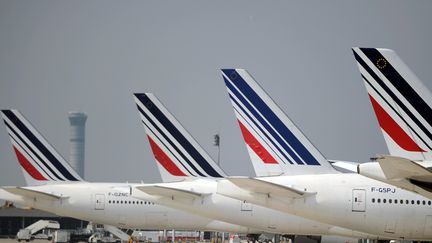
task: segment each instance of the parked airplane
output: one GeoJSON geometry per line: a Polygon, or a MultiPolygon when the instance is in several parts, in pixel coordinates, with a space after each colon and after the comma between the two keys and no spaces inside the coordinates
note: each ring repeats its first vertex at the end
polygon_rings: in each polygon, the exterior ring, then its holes
{"type": "Polygon", "coordinates": [[[363,238],[378,238],[374,236],[331,225],[321,223],[259,206],[253,206],[248,203],[217,194],[217,180],[221,180],[225,174],[204,150],[153,94],[148,93],[134,94],[135,101],[153,153],[157,164],[164,180],[173,183],[157,183],[152,185],[148,184],[134,187],[133,196],[140,199],[153,201],[171,207],[200,215],[273,233],[305,235],[336,235],[363,238]]]}
{"type": "Polygon", "coordinates": [[[141,200],[131,197],[131,188],[142,184],[120,183],[93,183],[84,181],[70,166],[66,161],[23,116],[18,110],[2,110],[2,116],[19,163],[25,176],[27,187],[1,187],[0,192],[1,199],[28,206],[59,215],[125,228],[156,229],[200,230],[247,233],[252,232],[256,233],[261,231],[198,216],[162,206],[149,201],[141,200]]]}
{"type": "Polygon", "coordinates": [[[285,176],[265,177],[258,178],[232,177],[218,181],[218,193],[237,199],[329,224],[340,226],[367,233],[397,239],[432,239],[432,216],[431,212],[432,202],[423,196],[356,174],[336,173],[325,158],[312,144],[245,70],[239,69],[223,69],[222,74],[237,116],[242,115],[240,121],[259,143],[255,143],[257,150],[249,149],[251,159],[260,159],[263,163],[270,162],[280,164],[286,168],[285,176]]]}
{"type": "Polygon", "coordinates": [[[369,48],[353,48],[353,52],[375,113],[384,137],[391,156],[380,156],[376,162],[365,163],[358,166],[358,172],[363,175],[415,192],[432,199],[432,174],[429,170],[432,166],[432,96],[430,92],[393,50],[369,48]]]}

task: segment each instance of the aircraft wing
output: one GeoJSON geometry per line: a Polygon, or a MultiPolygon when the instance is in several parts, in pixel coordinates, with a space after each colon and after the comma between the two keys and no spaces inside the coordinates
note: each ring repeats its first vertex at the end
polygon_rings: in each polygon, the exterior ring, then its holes
{"type": "Polygon", "coordinates": [[[218,180],[217,193],[231,198],[251,203],[276,210],[286,212],[287,206],[297,200],[305,200],[316,193],[302,190],[289,186],[279,184],[254,178],[246,177],[229,177],[224,180],[218,180]]]}
{"type": "Polygon", "coordinates": [[[57,194],[48,193],[21,187],[2,187],[4,190],[16,195],[19,195],[24,197],[28,197],[36,199],[53,200],[58,200],[64,198],[68,198],[68,197],[56,195],[57,194]]]}
{"type": "Polygon", "coordinates": [[[177,199],[183,199],[192,200],[200,198],[204,195],[203,194],[187,190],[169,187],[155,185],[151,185],[149,186],[140,186],[134,187],[138,190],[143,192],[154,196],[158,196],[167,198],[171,198],[172,200],[177,199]]]}
{"type": "Polygon", "coordinates": [[[268,198],[272,197],[285,198],[283,197],[292,198],[298,198],[310,195],[315,193],[306,192],[296,189],[295,188],[278,184],[250,177],[230,177],[226,178],[230,182],[244,190],[248,191],[250,193],[267,195],[268,198]]]}
{"type": "Polygon", "coordinates": [[[217,193],[236,199],[249,202],[260,205],[266,205],[275,202],[284,204],[288,203],[294,199],[303,198],[315,194],[315,193],[303,191],[292,187],[249,177],[227,177],[226,180],[222,180],[218,181],[217,193]]]}

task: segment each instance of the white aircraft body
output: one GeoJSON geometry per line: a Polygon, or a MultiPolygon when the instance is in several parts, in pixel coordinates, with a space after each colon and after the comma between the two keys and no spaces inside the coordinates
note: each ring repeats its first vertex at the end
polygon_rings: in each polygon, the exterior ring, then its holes
{"type": "Polygon", "coordinates": [[[230,198],[217,194],[217,181],[227,176],[203,149],[152,93],[135,94],[135,101],[153,153],[164,182],[171,182],[141,185],[134,187],[133,196],[140,199],[149,200],[171,207],[204,216],[273,233],[307,235],[335,235],[362,238],[378,238],[375,236],[366,234],[341,227],[325,224],[295,216],[230,198]]]}
{"type": "Polygon", "coordinates": [[[262,231],[219,221],[195,215],[131,197],[131,188],[142,184],[116,183],[92,183],[83,181],[79,176],[70,166],[26,119],[17,110],[3,110],[2,115],[15,152],[29,186],[21,187],[1,187],[0,192],[0,198],[6,200],[56,214],[124,228],[157,229],[200,230],[245,233],[257,233],[262,231]]]}
{"type": "Polygon", "coordinates": [[[137,229],[162,230],[166,229],[216,231],[239,233],[261,233],[262,231],[256,230],[211,219],[187,213],[147,201],[139,200],[130,196],[130,187],[139,185],[140,184],[112,183],[98,183],[79,182],[71,183],[23,187],[4,187],[0,191],[0,198],[30,207],[53,213],[60,216],[70,217],[123,228],[137,229]]]}
{"type": "MultiPolygon", "coordinates": [[[[356,174],[337,173],[331,165],[245,70],[237,69],[227,69],[222,71],[237,118],[248,130],[257,142],[252,149],[248,148],[251,159],[276,164],[285,168],[284,176],[253,178],[232,177],[218,183],[218,193],[248,202],[330,224],[340,226],[367,233],[397,239],[417,239],[426,240],[432,238],[432,208],[430,200],[416,193],[402,189],[356,174]]],[[[374,59],[368,56],[367,66],[375,72],[379,72],[374,59]]],[[[249,145],[245,136],[245,142],[249,145]]]]}

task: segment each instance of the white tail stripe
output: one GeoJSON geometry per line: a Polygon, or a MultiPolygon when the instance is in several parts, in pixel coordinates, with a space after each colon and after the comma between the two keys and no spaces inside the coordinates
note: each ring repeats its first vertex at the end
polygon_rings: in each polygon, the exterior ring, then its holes
{"type": "MultiPolygon", "coordinates": [[[[48,160],[40,150],[34,146],[33,142],[28,139],[26,135],[21,132],[21,130],[16,127],[14,123],[10,121],[8,117],[4,116],[3,117],[4,121],[14,130],[10,133],[14,135],[14,140],[20,141],[20,139],[19,138],[15,136],[14,132],[22,138],[22,142],[25,142],[28,146],[33,152],[29,151],[31,150],[27,150],[25,151],[31,154],[34,154],[37,159],[36,163],[38,163],[45,168],[45,172],[46,170],[52,178],[57,178],[54,180],[59,180],[63,181],[67,179],[50,163],[46,163],[48,162],[48,160]]],[[[22,145],[24,147],[28,147],[23,144],[22,145]]],[[[41,173],[42,175],[42,171],[38,171],[41,173]]]]}
{"type": "MultiPolygon", "coordinates": [[[[393,112],[395,111],[389,113],[394,120],[398,122],[402,129],[414,139],[422,147],[428,147],[427,143],[431,144],[431,138],[425,134],[423,130],[419,128],[418,124],[395,102],[393,98],[389,96],[388,92],[380,85],[377,82],[361,64],[358,64],[361,74],[368,80],[364,80],[366,87],[373,86],[370,88],[376,89],[386,100],[390,102],[394,109],[397,109],[398,114],[393,112]],[[413,134],[414,131],[408,127],[414,128],[418,136],[413,134]],[[404,125],[408,123],[408,126],[404,125]],[[404,121],[400,120],[403,118],[404,121]]],[[[394,86],[385,76],[381,74],[377,67],[359,50],[355,50],[356,52],[363,60],[374,72],[382,81],[384,84],[395,96],[414,116],[423,126],[430,131],[431,127],[418,112],[398,90],[394,86]]],[[[384,108],[390,106],[385,102],[378,103],[384,108]]]]}
{"type": "MultiPolygon", "coordinates": [[[[363,52],[359,50],[355,52],[363,59],[363,60],[374,73],[382,80],[386,87],[390,89],[391,91],[409,110],[428,130],[432,130],[431,126],[424,118],[412,105],[387,78],[386,76],[382,74],[375,64],[370,61],[363,52]]],[[[362,65],[358,64],[360,71],[368,80],[372,81],[372,85],[379,90],[381,94],[388,94],[377,82],[369,73],[370,72],[366,71],[362,65]]],[[[400,114],[407,119],[405,119],[411,126],[415,124],[414,123],[405,112],[401,109],[399,109],[400,114]]],[[[388,97],[388,101],[393,100],[392,98],[388,97]]]]}
{"type": "MultiPolygon", "coordinates": [[[[30,164],[44,177],[48,179],[48,178],[52,180],[54,179],[54,177],[46,172],[46,169],[43,169],[42,165],[38,164],[32,155],[23,147],[16,141],[11,139],[11,143],[12,143],[14,149],[18,150],[21,155],[25,157],[30,164]]],[[[26,169],[24,168],[23,168],[24,170],[26,169]]],[[[28,173],[27,170],[26,173],[28,173]]]]}
{"type": "Polygon", "coordinates": [[[22,143],[10,129],[8,127],[8,131],[10,138],[10,140],[15,149],[19,150],[20,153],[27,158],[28,162],[30,162],[33,167],[37,169],[37,171],[41,174],[46,178],[48,178],[52,180],[57,180],[56,176],[51,173],[50,172],[42,162],[30,151],[28,147],[23,144],[22,143]]]}
{"type": "MultiPolygon", "coordinates": [[[[228,90],[234,110],[235,113],[238,119],[248,128],[251,133],[255,135],[255,139],[256,139],[265,147],[267,151],[273,155],[273,157],[278,159],[279,163],[291,163],[287,161],[278,149],[268,138],[269,134],[265,134],[261,131],[265,131],[264,127],[258,123],[253,122],[250,118],[250,114],[248,115],[244,112],[244,108],[239,107],[237,104],[241,104],[240,103],[236,96],[232,95],[232,91],[228,90]]],[[[294,159],[288,155],[290,154],[284,154],[291,159],[294,159]]]]}
{"type": "MultiPolygon", "coordinates": [[[[186,130],[172,115],[161,103],[156,97],[151,94],[147,94],[147,96],[156,106],[162,113],[175,127],[180,133],[192,146],[203,158],[206,161],[213,161],[208,155],[195,140],[186,130]]],[[[191,155],[191,151],[188,151],[186,147],[180,145],[180,143],[177,143],[182,149],[182,151],[193,164],[195,168],[197,168],[201,173],[205,175],[210,176],[195,158],[191,155]]],[[[177,142],[179,138],[175,138],[174,136],[170,136],[177,142]]],[[[172,134],[165,129],[170,135],[172,134]]],[[[159,125],[161,123],[158,121],[159,125]]]]}
{"type": "Polygon", "coordinates": [[[153,140],[166,155],[174,162],[177,167],[182,168],[184,172],[186,172],[191,176],[197,176],[196,174],[192,173],[193,169],[184,161],[180,155],[173,147],[169,145],[169,142],[165,139],[163,139],[163,137],[151,123],[142,115],[141,114],[141,118],[146,132],[153,140]]]}
{"type": "Polygon", "coordinates": [[[169,150],[172,151],[176,158],[179,158],[176,160],[176,164],[183,164],[182,168],[186,168],[188,172],[195,176],[199,175],[197,171],[191,167],[189,163],[185,160],[183,156],[185,156],[195,167],[201,174],[206,175],[206,173],[200,168],[196,162],[186,151],[178,142],[159,121],[156,117],[154,117],[152,113],[138,100],[137,103],[141,109],[145,112],[147,116],[149,116],[152,121],[159,128],[157,129],[152,125],[150,121],[145,117],[141,114],[141,118],[147,126],[151,127],[152,129],[162,141],[161,142],[167,146],[169,146],[169,150]],[[166,140],[169,139],[170,141],[166,140]],[[173,145],[169,144],[172,143],[173,145]]]}
{"type": "MultiPolygon", "coordinates": [[[[159,139],[169,141],[169,146],[176,150],[182,157],[182,158],[192,171],[196,172],[198,176],[209,177],[221,177],[225,174],[214,162],[211,158],[199,145],[172,115],[153,94],[135,94],[135,99],[141,114],[145,117],[141,119],[150,120],[148,121],[154,125],[152,127],[157,128],[154,132],[158,135],[162,135],[159,139]]],[[[180,159],[179,162],[183,162],[180,159]]]]}
{"type": "MultiPolygon", "coordinates": [[[[238,111],[242,111],[246,118],[247,116],[250,122],[255,125],[256,128],[260,131],[263,136],[267,138],[269,143],[273,145],[272,147],[279,152],[278,155],[283,158],[282,161],[284,163],[288,163],[292,164],[292,161],[296,161],[281,145],[264,125],[263,122],[257,121],[257,117],[253,115],[251,110],[246,107],[244,103],[240,101],[238,96],[236,95],[227,87],[228,93],[230,94],[230,98],[232,103],[238,111]]],[[[256,107],[254,107],[251,103],[240,91],[233,83],[230,79],[227,79],[233,86],[242,97],[250,106],[260,117],[269,127],[271,129],[280,137],[280,135],[272,125],[263,116],[256,107]]],[[[266,146],[266,149],[269,150],[269,147],[266,146]]],[[[224,75],[226,78],[228,76],[224,75]]]]}
{"type": "MultiPolygon", "coordinates": [[[[306,163],[303,158],[297,152],[292,146],[280,133],[272,124],[261,112],[260,110],[255,107],[245,94],[242,93],[231,80],[224,73],[224,76],[237,90],[242,97],[237,97],[239,96],[233,94],[232,97],[236,97],[237,99],[242,98],[248,103],[260,117],[251,114],[253,111],[247,108],[245,102],[239,102],[243,109],[247,111],[251,117],[255,118],[255,122],[261,126],[265,132],[272,142],[284,156],[285,159],[284,162],[287,163],[307,164],[306,163]],[[259,123],[258,119],[262,119],[264,121],[259,123]],[[268,126],[268,128],[264,128],[264,124],[268,126]],[[276,136],[271,134],[273,132],[276,136]],[[292,157],[295,156],[296,158],[292,157]]],[[[278,116],[280,115],[273,111],[273,112],[278,116]]],[[[261,100],[266,100],[264,99],[260,96],[261,100]]],[[[246,78],[242,76],[241,77],[246,80],[246,78]]],[[[260,95],[256,90],[257,95],[260,95]]],[[[231,90],[228,88],[229,92],[231,90]]]]}

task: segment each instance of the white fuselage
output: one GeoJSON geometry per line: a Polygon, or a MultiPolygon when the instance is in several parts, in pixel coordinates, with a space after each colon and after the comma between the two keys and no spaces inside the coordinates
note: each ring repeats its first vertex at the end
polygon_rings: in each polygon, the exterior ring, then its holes
{"type": "Polygon", "coordinates": [[[377,236],[354,231],[343,227],[339,227],[307,219],[293,215],[276,211],[265,207],[255,205],[221,195],[217,193],[217,181],[206,179],[196,179],[188,181],[156,184],[157,185],[189,191],[202,194],[201,198],[193,200],[185,200],[180,197],[176,198],[174,197],[153,195],[143,192],[138,189],[134,188],[132,195],[138,198],[155,202],[174,208],[203,216],[220,220],[253,228],[261,229],[265,231],[275,233],[305,235],[335,235],[362,238],[376,239],[377,236]]]}
{"type": "Polygon", "coordinates": [[[207,218],[191,214],[142,200],[137,199],[130,196],[130,184],[95,183],[79,182],[80,183],[48,185],[29,187],[25,187],[30,189],[51,194],[62,195],[66,197],[57,200],[27,197],[16,195],[0,189],[0,198],[56,214],[60,216],[66,216],[94,222],[102,224],[106,224],[124,228],[133,228],[157,230],[169,229],[186,230],[200,230],[230,232],[249,233],[258,233],[260,231],[207,218]]]}
{"type": "Polygon", "coordinates": [[[350,230],[294,216],[263,207],[253,205],[217,194],[217,181],[199,179],[199,180],[171,183],[170,185],[178,184],[185,189],[191,189],[204,192],[212,192],[200,202],[196,201],[192,204],[182,204],[174,203],[175,206],[157,200],[152,196],[146,194],[146,198],[131,197],[131,187],[146,185],[143,184],[76,183],[36,186],[25,188],[63,197],[62,199],[48,199],[19,196],[5,191],[0,191],[0,198],[23,204],[62,216],[66,216],[124,228],[158,229],[213,230],[227,232],[260,233],[267,232],[306,235],[336,235],[363,238],[376,238],[375,236],[371,236],[350,230]],[[163,204],[171,207],[161,206],[163,204]]]}
{"type": "MultiPolygon", "coordinates": [[[[282,211],[325,223],[348,228],[366,233],[395,239],[428,240],[432,239],[432,201],[418,194],[411,192],[356,174],[323,174],[319,175],[286,176],[259,178],[266,181],[291,187],[303,191],[316,193],[311,195],[295,199],[285,198],[273,198],[269,196],[259,198],[255,197],[241,196],[242,199],[250,198],[248,201],[282,211]]],[[[230,196],[237,198],[234,191],[230,196]]]]}

